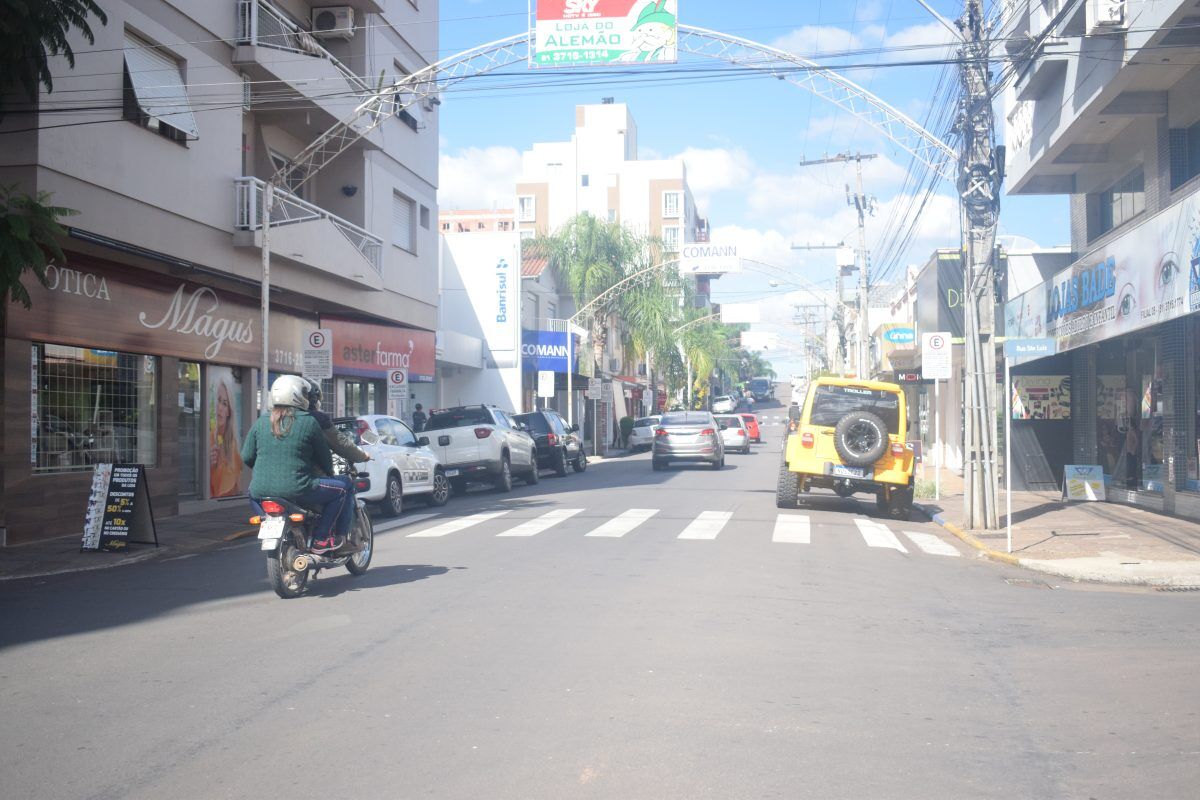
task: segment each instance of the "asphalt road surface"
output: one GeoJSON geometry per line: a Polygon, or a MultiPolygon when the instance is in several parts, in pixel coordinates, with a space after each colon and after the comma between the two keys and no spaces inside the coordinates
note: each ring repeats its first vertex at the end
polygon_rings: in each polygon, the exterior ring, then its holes
{"type": "Polygon", "coordinates": [[[380,536],[368,575],[326,574],[303,598],[283,602],[270,591],[254,540],[198,556],[0,585],[0,793],[6,798],[1059,798],[1195,797],[1200,780],[1200,595],[1057,585],[1035,574],[982,561],[931,523],[876,519],[872,503],[821,495],[799,510],[778,511],[773,500],[782,426],[773,422],[752,456],[729,455],[725,471],[693,466],[654,473],[645,454],[613,460],[506,495],[476,490],[436,513],[414,508],[380,536]]]}

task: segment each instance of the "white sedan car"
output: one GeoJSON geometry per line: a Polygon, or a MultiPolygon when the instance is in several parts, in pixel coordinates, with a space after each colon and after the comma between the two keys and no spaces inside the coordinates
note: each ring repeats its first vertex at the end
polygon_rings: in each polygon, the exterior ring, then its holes
{"type": "Polygon", "coordinates": [[[736,451],[748,455],[751,451],[750,444],[751,440],[749,433],[746,429],[744,420],[738,415],[715,415],[726,451],[736,451]]]}
{"type": "Polygon", "coordinates": [[[727,395],[714,397],[712,401],[711,410],[712,414],[731,414],[736,410],[737,402],[734,397],[727,395]]]}
{"type": "Polygon", "coordinates": [[[366,465],[356,465],[359,470],[369,472],[371,486],[369,490],[359,494],[365,501],[376,503],[383,513],[390,516],[397,516],[402,512],[405,497],[420,496],[427,504],[435,507],[444,505],[449,498],[450,486],[436,455],[428,446],[428,439],[414,433],[408,425],[399,419],[383,415],[364,415],[333,420],[341,434],[348,435],[355,444],[373,457],[366,465]],[[360,434],[371,431],[378,439],[377,443],[365,444],[360,434]]]}
{"type": "Polygon", "coordinates": [[[645,449],[650,449],[653,445],[656,427],[661,419],[660,414],[636,419],[628,441],[628,446],[631,451],[636,452],[645,449]]]}

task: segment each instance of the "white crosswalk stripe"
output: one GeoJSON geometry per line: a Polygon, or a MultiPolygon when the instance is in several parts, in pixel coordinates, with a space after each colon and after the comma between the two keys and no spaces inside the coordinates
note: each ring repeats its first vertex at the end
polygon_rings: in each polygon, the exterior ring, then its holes
{"type": "Polygon", "coordinates": [[[804,515],[781,515],[777,517],[771,541],[782,543],[809,544],[811,540],[811,532],[809,516],[804,515]]]}
{"type": "Polygon", "coordinates": [[[640,509],[634,508],[626,511],[585,535],[591,537],[608,537],[613,538],[622,537],[658,513],[659,509],[640,509]]]}
{"type": "Polygon", "coordinates": [[[903,531],[904,535],[920,548],[923,552],[933,555],[952,557],[958,557],[962,554],[952,545],[933,534],[907,531],[903,531]]]}
{"type": "Polygon", "coordinates": [[[895,549],[903,553],[908,552],[898,538],[885,526],[873,520],[857,518],[854,521],[864,539],[869,546],[895,549]]]}
{"type": "Polygon", "coordinates": [[[572,509],[563,508],[549,511],[535,518],[522,523],[509,530],[498,534],[499,537],[527,537],[536,535],[563,521],[583,512],[584,509],[576,508],[572,509]]]}
{"type": "Polygon", "coordinates": [[[704,511],[683,530],[678,539],[709,540],[715,539],[732,517],[733,512],[715,511],[704,511]]]}
{"type": "Polygon", "coordinates": [[[409,537],[422,537],[427,538],[440,537],[466,529],[509,513],[509,509],[500,511],[480,513],[448,521],[439,525],[410,534],[409,537]]]}

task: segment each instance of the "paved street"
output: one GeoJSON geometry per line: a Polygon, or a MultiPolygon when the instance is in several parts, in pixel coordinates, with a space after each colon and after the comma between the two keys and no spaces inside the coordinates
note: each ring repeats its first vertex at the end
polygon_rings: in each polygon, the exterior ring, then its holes
{"type": "Polygon", "coordinates": [[[645,455],[607,460],[584,472],[501,495],[475,490],[435,514],[416,506],[380,537],[368,575],[329,574],[303,599],[282,602],[269,590],[254,540],[191,557],[0,585],[3,728],[0,767],[6,798],[325,797],[563,798],[1190,797],[1200,777],[1200,691],[1194,677],[1200,634],[1200,595],[1054,584],[1045,576],[981,560],[935,525],[873,518],[873,505],[823,495],[798,511],[777,511],[773,493],[781,426],[774,424],[751,456],[730,456],[725,471],[685,467],[656,474],[645,455]]]}

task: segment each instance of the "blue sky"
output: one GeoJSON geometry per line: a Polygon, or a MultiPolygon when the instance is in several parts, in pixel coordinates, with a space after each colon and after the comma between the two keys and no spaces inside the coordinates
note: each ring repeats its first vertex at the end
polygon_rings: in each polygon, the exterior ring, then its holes
{"type": "MultiPolygon", "coordinates": [[[[799,369],[801,340],[790,320],[792,304],[817,302],[811,291],[829,289],[834,271],[831,254],[791,250],[791,243],[851,240],[856,236],[854,211],[845,205],[844,185],[855,180],[852,166],[799,167],[798,161],[851,150],[880,154],[864,170],[865,191],[878,197],[879,211],[867,222],[868,244],[874,252],[900,196],[909,154],[854,116],[792,84],[757,74],[682,76],[649,68],[635,76],[606,79],[601,69],[587,72],[588,86],[555,86],[556,78],[517,67],[501,77],[476,78],[446,96],[440,112],[442,208],[512,207],[512,181],[519,164],[519,153],[536,141],[566,140],[572,131],[575,105],[610,96],[629,105],[638,126],[641,157],[683,157],[688,163],[689,182],[717,237],[735,241],[756,259],[742,276],[727,276],[714,284],[714,301],[757,303],[765,318],[759,329],[779,335],[779,345],[766,353],[781,375],[799,369]]],[[[739,3],[681,0],[679,22],[738,36],[826,63],[852,64],[842,74],[920,123],[929,111],[941,70],[935,66],[896,66],[891,62],[942,57],[948,34],[916,0],[771,0],[739,3]]],[[[527,0],[441,0],[440,58],[517,33],[526,27],[527,0]]],[[[1000,233],[1020,235],[1047,246],[1070,241],[1066,197],[1004,197],[1000,233]]],[[[939,194],[925,209],[908,253],[891,261],[893,277],[907,264],[923,262],[935,247],[957,246],[959,235],[952,185],[942,182],[939,194]]],[[[931,4],[949,19],[961,12],[961,2],[934,0],[931,4]]],[[[721,62],[682,55],[681,64],[719,66],[721,62]]]]}

